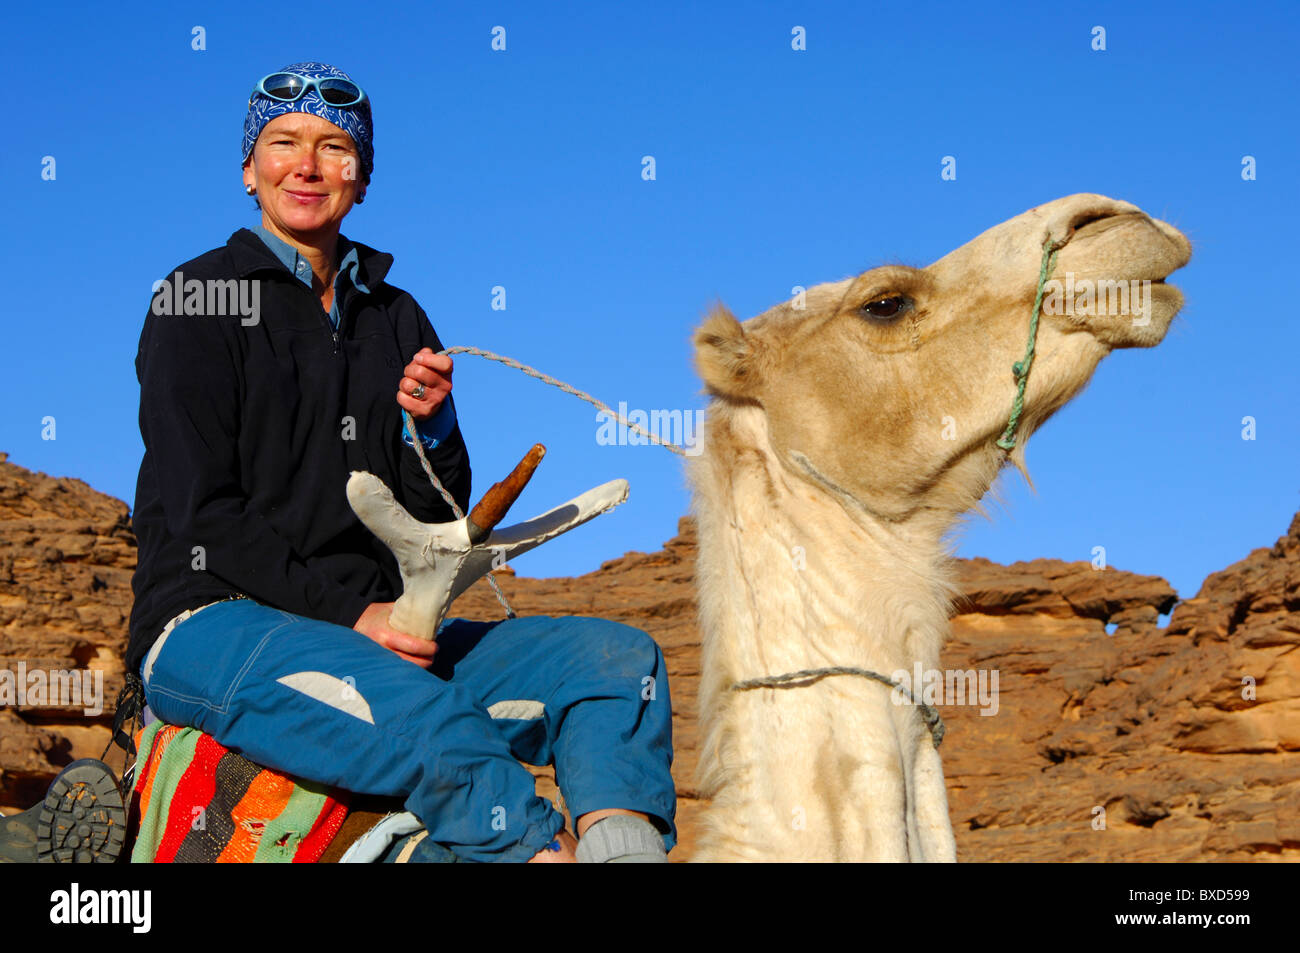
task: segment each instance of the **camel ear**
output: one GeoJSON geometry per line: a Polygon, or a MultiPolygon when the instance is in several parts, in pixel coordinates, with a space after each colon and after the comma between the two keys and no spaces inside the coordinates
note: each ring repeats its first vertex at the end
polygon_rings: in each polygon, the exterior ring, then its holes
{"type": "Polygon", "coordinates": [[[758,379],[758,358],[756,341],[746,335],[744,328],[728,308],[719,302],[694,335],[696,369],[708,388],[721,395],[741,398],[755,396],[758,379]]]}

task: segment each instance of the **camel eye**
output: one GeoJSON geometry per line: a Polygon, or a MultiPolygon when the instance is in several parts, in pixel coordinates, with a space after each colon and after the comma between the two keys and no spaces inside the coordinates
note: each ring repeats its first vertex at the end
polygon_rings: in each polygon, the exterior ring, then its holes
{"type": "Polygon", "coordinates": [[[900,294],[873,300],[863,305],[862,310],[874,317],[881,318],[893,318],[909,308],[910,300],[900,294]]]}

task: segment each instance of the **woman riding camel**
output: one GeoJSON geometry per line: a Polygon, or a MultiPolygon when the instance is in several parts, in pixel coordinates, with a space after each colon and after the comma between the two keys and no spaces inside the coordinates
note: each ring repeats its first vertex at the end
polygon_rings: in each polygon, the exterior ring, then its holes
{"type": "Polygon", "coordinates": [[[196,727],[251,760],[290,775],[363,794],[401,797],[434,842],[469,861],[662,861],[675,842],[670,708],[663,654],[642,630],[602,619],[534,617],[483,623],[449,618],[433,643],[388,627],[389,612],[402,587],[396,560],[351,511],[344,490],[351,470],[370,471],[419,521],[446,522],[455,517],[423,472],[401,412],[412,416],[430,464],[463,511],[469,508],[470,466],[452,399],[452,364],[428,318],[410,294],[385,280],[394,258],[339,234],[343,218],[367,197],[373,166],[371,103],[348,74],[323,63],[296,63],[259,80],[249,100],[242,148],[243,184],[261,210],[261,227],[237,230],[224,245],[185,263],[161,282],[144,324],[136,365],[141,388],[140,427],[145,446],[132,517],[140,546],[126,666],[142,675],[149,709],[166,723],[196,727]],[[579,839],[564,830],[564,817],[541,797],[522,762],[553,765],[579,839]],[[540,701],[514,718],[491,718],[488,706],[518,699],[540,701]],[[235,287],[242,306],[211,314],[212,289],[235,287]]]}

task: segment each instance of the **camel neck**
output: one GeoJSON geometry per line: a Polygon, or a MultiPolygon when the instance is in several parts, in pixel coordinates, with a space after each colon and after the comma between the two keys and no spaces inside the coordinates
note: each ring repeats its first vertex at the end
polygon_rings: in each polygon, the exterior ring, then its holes
{"type": "Polygon", "coordinates": [[[895,786],[900,803],[941,774],[928,729],[914,707],[895,704],[890,687],[862,678],[826,678],[809,685],[736,692],[731,687],[745,680],[825,667],[851,666],[883,674],[936,668],[948,624],[946,556],[938,540],[846,510],[844,501],[775,460],[760,408],[730,408],[711,412],[702,455],[692,463],[699,545],[697,576],[702,647],[699,705],[702,726],[698,773],[701,795],[712,798],[711,823],[700,848],[705,859],[754,859],[773,855],[803,860],[916,859],[947,855],[948,847],[934,842],[911,811],[907,829],[881,829],[874,812],[844,806],[868,801],[882,777],[895,786]]]}

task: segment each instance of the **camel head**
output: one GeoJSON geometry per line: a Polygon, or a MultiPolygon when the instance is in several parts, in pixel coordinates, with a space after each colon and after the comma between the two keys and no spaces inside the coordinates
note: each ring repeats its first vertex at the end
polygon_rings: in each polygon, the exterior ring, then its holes
{"type": "MultiPolygon", "coordinates": [[[[1084,387],[1102,358],[1114,348],[1151,347],[1163,340],[1183,296],[1163,280],[1190,260],[1191,245],[1179,231],[1128,203],[1093,194],[1076,194],[1044,204],[997,225],[923,269],[888,264],[847,279],[820,285],[743,323],[719,304],[695,335],[697,368],[714,399],[713,419],[743,405],[762,407],[771,451],[788,470],[886,521],[901,522],[924,516],[944,523],[975,505],[1008,459],[1024,472],[1023,449],[1027,436],[1084,387]],[[1059,246],[1046,286],[1021,417],[1010,454],[996,443],[1006,430],[1018,384],[1012,366],[1025,357],[1046,242],[1059,246]]],[[[744,445],[711,447],[717,453],[744,453],[744,445]]],[[[727,442],[725,427],[713,427],[709,437],[727,442]]]]}

